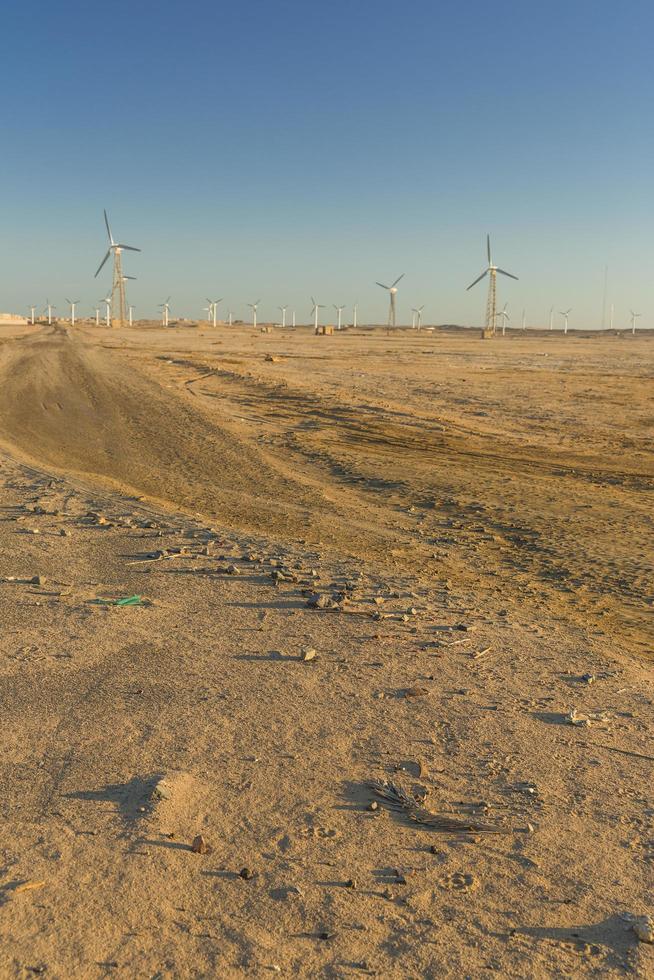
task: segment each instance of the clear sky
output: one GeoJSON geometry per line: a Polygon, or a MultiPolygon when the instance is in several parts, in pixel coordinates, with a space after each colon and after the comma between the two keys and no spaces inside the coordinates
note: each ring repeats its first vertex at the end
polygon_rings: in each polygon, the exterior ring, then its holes
{"type": "Polygon", "coordinates": [[[155,0],[7,0],[0,14],[0,310],[20,311],[49,297],[62,310],[73,292],[88,311],[109,288],[108,264],[97,281],[92,278],[106,248],[102,209],[107,207],[116,237],[144,250],[125,259],[137,316],[149,316],[170,293],[172,315],[199,316],[205,296],[220,297],[242,318],[248,303],[261,298],[260,318],[272,319],[283,302],[308,319],[310,294],[325,304],[358,302],[363,322],[384,320],[388,298],[376,285],[406,273],[398,297],[398,320],[409,322],[411,306],[425,304],[425,322],[481,323],[486,285],[464,289],[484,268],[486,231],[491,232],[496,263],[519,276],[521,281],[500,280],[500,305],[508,300],[513,322],[546,323],[550,308],[571,309],[570,326],[600,326],[604,269],[608,265],[608,304],[615,303],[617,326],[626,324],[630,307],[643,312],[640,324],[654,327],[654,76],[653,72],[654,6],[650,0],[493,0],[329,0],[155,0]]]}

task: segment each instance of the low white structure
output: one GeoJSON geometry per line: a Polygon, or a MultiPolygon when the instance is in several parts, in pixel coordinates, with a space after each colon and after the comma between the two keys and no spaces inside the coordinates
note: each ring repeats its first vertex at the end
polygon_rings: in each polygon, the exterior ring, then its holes
{"type": "Polygon", "coordinates": [[[0,313],[0,326],[14,326],[27,325],[30,320],[26,317],[9,313],[0,313]]]}

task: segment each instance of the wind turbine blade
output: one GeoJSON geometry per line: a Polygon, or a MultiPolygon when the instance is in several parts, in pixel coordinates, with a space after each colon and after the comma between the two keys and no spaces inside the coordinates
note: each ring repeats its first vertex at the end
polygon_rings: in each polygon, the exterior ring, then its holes
{"type": "Polygon", "coordinates": [[[394,288],[404,276],[405,275],[404,273],[401,275],[395,280],[390,288],[394,288]]]}
{"type": "Polygon", "coordinates": [[[122,278],[126,280],[136,280],[136,277],[131,276],[127,275],[124,275],[122,278]]]}
{"type": "Polygon", "coordinates": [[[65,298],[66,303],[71,304],[71,301],[67,298],[65,298]]]}
{"type": "Polygon", "coordinates": [[[376,284],[382,288],[389,290],[388,289],[392,287],[390,287],[386,285],[379,282],[376,282],[376,284]]]}
{"type": "Polygon", "coordinates": [[[128,250],[140,252],[141,250],[142,249],[122,244],[120,244],[116,246],[123,250],[128,250]]]}
{"type": "Polygon", "coordinates": [[[109,249],[97,270],[95,274],[95,277],[97,277],[102,268],[110,256],[111,252],[111,249],[109,249]]]}
{"type": "Polygon", "coordinates": [[[467,290],[469,290],[486,276],[488,272],[488,268],[476,279],[467,287],[467,290]]]}
{"type": "Polygon", "coordinates": [[[487,254],[489,267],[492,263],[491,262],[491,254],[490,237],[488,233],[487,236],[487,254]]]}
{"type": "Polygon", "coordinates": [[[104,218],[107,230],[109,240],[110,244],[114,244],[112,235],[108,220],[106,209],[104,211],[104,218]]]}
{"type": "Polygon", "coordinates": [[[503,270],[497,267],[496,271],[508,277],[512,278],[517,281],[518,277],[503,270]]]}

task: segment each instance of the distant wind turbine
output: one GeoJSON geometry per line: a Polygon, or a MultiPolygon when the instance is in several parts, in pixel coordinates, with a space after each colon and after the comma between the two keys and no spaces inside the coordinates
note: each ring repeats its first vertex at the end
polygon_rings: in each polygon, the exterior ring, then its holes
{"type": "Polygon", "coordinates": [[[209,303],[209,317],[212,321],[213,326],[216,327],[217,325],[217,308],[220,302],[222,302],[222,298],[214,300],[207,298],[207,302],[209,303]]]}
{"type": "Polygon", "coordinates": [[[525,331],[526,327],[526,313],[525,309],[523,309],[522,314],[522,330],[525,331]]]}
{"type": "Polygon", "coordinates": [[[567,335],[568,329],[568,319],[569,315],[572,310],[572,307],[566,311],[559,311],[564,318],[564,335],[567,335]]]}
{"type": "Polygon", "coordinates": [[[506,322],[511,319],[506,311],[507,305],[505,302],[503,309],[497,312],[496,316],[502,318],[502,336],[505,336],[506,322]]]}
{"type": "Polygon", "coordinates": [[[487,247],[488,267],[466,288],[469,290],[487,275],[489,275],[489,286],[486,311],[486,329],[495,332],[496,316],[496,276],[498,272],[517,281],[518,277],[498,267],[493,264],[491,255],[490,236],[487,234],[487,247]]]}
{"type": "Polygon", "coordinates": [[[311,314],[314,318],[314,329],[317,333],[318,329],[319,310],[324,308],[324,304],[318,304],[312,296],[311,301],[313,305],[312,309],[311,314]]]}
{"type": "Polygon", "coordinates": [[[292,312],[292,327],[295,328],[296,326],[296,312],[294,309],[292,312]]]}
{"type": "Polygon", "coordinates": [[[257,302],[250,304],[246,304],[251,308],[253,312],[253,327],[256,328],[257,324],[257,311],[260,300],[255,301],[257,302]]]}
{"type": "Polygon", "coordinates": [[[554,307],[551,307],[550,311],[549,320],[549,331],[553,330],[554,307]]]}
{"type": "Polygon", "coordinates": [[[102,300],[106,305],[106,325],[107,327],[111,326],[111,315],[112,299],[111,294],[102,300]]]}
{"type": "Polygon", "coordinates": [[[46,300],[46,307],[48,319],[48,324],[51,325],[52,323],[52,310],[57,308],[53,305],[52,305],[49,300],[46,300]]]}
{"type": "Polygon", "coordinates": [[[636,331],[636,319],[642,315],[639,313],[637,313],[632,310],[631,313],[631,321],[632,335],[634,335],[636,331]]]}
{"type": "Polygon", "coordinates": [[[414,315],[413,324],[419,330],[421,329],[422,319],[422,310],[424,309],[424,305],[419,308],[411,308],[414,315]]]}
{"type": "Polygon", "coordinates": [[[345,308],[345,306],[338,306],[333,303],[334,308],[337,312],[337,330],[341,330],[342,322],[342,312],[345,308]]]}
{"type": "Polygon", "coordinates": [[[159,304],[159,306],[162,310],[162,324],[164,327],[168,327],[169,323],[170,301],[171,297],[169,296],[165,303],[159,304]]]}
{"type": "Polygon", "coordinates": [[[104,210],[104,218],[109,241],[109,248],[95,274],[97,276],[110,256],[113,255],[113,278],[110,296],[111,300],[111,313],[112,319],[118,319],[120,326],[124,326],[126,309],[125,280],[133,277],[123,277],[121,259],[121,255],[124,250],[141,252],[138,248],[115,242],[111,231],[106,210],[104,210]]]}
{"type": "Polygon", "coordinates": [[[356,302],[353,307],[353,328],[356,329],[357,327],[357,321],[358,305],[356,302]]]}
{"type": "Polygon", "coordinates": [[[128,314],[129,326],[131,327],[133,324],[133,312],[135,308],[133,305],[129,305],[128,308],[128,314]]]}
{"type": "Polygon", "coordinates": [[[282,315],[282,320],[281,325],[282,329],[285,328],[286,324],[286,316],[287,306],[281,306],[277,308],[281,311],[282,315]]]}
{"type": "Polygon", "coordinates": [[[390,300],[387,326],[391,327],[395,327],[396,323],[396,295],[398,291],[397,285],[405,275],[403,272],[390,286],[377,282],[375,283],[388,291],[390,300]]]}
{"type": "Polygon", "coordinates": [[[94,313],[95,311],[95,318],[96,326],[99,326],[99,317],[100,311],[99,307],[96,307],[94,313]]]}
{"type": "Polygon", "coordinates": [[[31,325],[34,325],[35,321],[35,311],[36,307],[35,306],[31,306],[29,307],[31,314],[31,325]]]}
{"type": "Polygon", "coordinates": [[[81,301],[78,300],[72,301],[66,297],[66,301],[69,305],[71,309],[71,325],[75,325],[75,309],[76,305],[81,301]]]}

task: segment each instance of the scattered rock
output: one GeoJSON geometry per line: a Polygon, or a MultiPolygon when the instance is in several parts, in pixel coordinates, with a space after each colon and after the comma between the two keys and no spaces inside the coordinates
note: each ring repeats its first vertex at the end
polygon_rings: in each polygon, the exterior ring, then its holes
{"type": "Polygon", "coordinates": [[[211,854],[213,849],[202,835],[197,835],[192,842],[191,847],[192,852],[199,854],[211,854]]]}
{"type": "Polygon", "coordinates": [[[316,593],[311,595],[307,602],[307,606],[310,608],[321,609],[339,609],[339,603],[326,593],[316,593]]]}
{"type": "Polygon", "coordinates": [[[419,686],[416,686],[405,689],[403,693],[405,698],[416,698],[426,696],[430,693],[429,689],[419,686]]]}
{"type": "Polygon", "coordinates": [[[36,575],[30,579],[30,584],[41,586],[45,585],[47,581],[46,576],[36,575]]]}
{"type": "Polygon", "coordinates": [[[239,575],[240,573],[239,569],[233,564],[231,564],[227,566],[226,570],[226,574],[231,575],[239,575]]]}
{"type": "Polygon", "coordinates": [[[632,928],[638,939],[643,942],[650,944],[654,944],[654,920],[650,915],[646,915],[637,918],[633,921],[632,928]]]}
{"type": "Polygon", "coordinates": [[[243,867],[238,873],[239,877],[244,880],[250,880],[254,878],[256,874],[252,870],[247,867],[243,867]]]}
{"type": "Polygon", "coordinates": [[[309,662],[315,659],[317,655],[317,651],[312,648],[304,648],[301,654],[301,660],[304,662],[309,662]]]}

